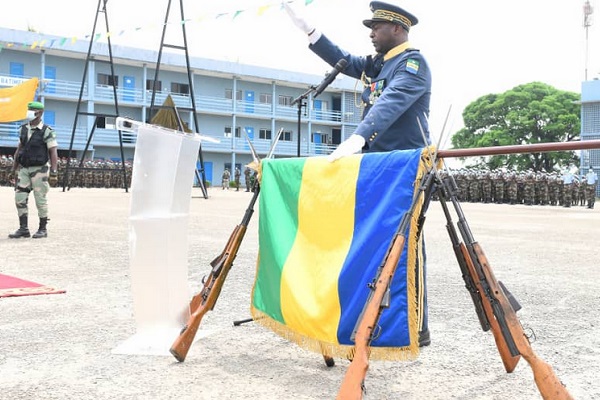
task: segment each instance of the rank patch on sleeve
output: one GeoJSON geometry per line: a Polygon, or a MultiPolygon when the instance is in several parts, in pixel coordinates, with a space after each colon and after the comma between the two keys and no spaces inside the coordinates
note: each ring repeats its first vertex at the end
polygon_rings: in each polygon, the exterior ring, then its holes
{"type": "Polygon", "coordinates": [[[419,61],[414,59],[408,59],[407,62],[406,67],[406,71],[413,74],[417,74],[419,69],[419,61]]]}

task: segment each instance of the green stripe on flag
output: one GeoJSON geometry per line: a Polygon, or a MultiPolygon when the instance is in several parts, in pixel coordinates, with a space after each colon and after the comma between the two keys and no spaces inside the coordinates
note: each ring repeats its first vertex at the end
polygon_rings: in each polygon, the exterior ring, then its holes
{"type": "Polygon", "coordinates": [[[296,238],[298,222],[298,201],[302,178],[302,172],[306,158],[295,158],[272,164],[269,159],[261,161],[262,176],[259,211],[260,216],[259,225],[259,248],[271,249],[260,257],[256,280],[258,284],[254,287],[253,298],[253,303],[255,307],[261,310],[275,320],[285,324],[281,309],[280,292],[280,285],[283,267],[296,238]],[[271,182],[268,180],[280,175],[279,173],[263,173],[267,169],[285,171],[288,178],[283,186],[275,181],[271,182]],[[263,265],[280,265],[282,269],[259,268],[263,265]],[[272,234],[265,234],[266,225],[272,234]],[[292,164],[298,165],[294,168],[288,168],[292,164]],[[290,175],[289,171],[294,171],[294,175],[290,175]],[[265,204],[269,205],[268,209],[265,204]]]}

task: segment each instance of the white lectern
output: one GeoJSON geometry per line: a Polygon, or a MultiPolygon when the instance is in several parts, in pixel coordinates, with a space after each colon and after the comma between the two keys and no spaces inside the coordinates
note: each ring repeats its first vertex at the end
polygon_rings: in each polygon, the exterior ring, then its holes
{"type": "Polygon", "coordinates": [[[188,282],[188,245],[187,234],[190,202],[196,162],[200,144],[200,135],[188,134],[152,125],[139,124],[137,128],[137,136],[131,186],[131,203],[129,224],[130,262],[131,287],[136,328],[136,333],[113,350],[117,354],[170,355],[169,349],[189,317],[190,288],[188,282]]]}

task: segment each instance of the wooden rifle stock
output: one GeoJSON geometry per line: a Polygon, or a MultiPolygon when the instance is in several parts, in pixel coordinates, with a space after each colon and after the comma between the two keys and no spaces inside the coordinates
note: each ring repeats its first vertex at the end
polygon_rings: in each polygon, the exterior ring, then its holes
{"type": "Polygon", "coordinates": [[[426,175],[421,178],[421,184],[409,208],[402,217],[398,228],[389,247],[382,264],[378,269],[376,277],[369,286],[372,291],[359,318],[354,338],[355,343],[353,359],[346,373],[337,396],[337,400],[361,399],[364,391],[364,381],[369,367],[370,345],[373,337],[373,333],[379,321],[383,308],[389,307],[390,298],[389,294],[390,286],[406,241],[406,232],[410,224],[415,209],[423,192],[427,191],[434,184],[432,169],[426,175]]]}
{"type": "Polygon", "coordinates": [[[464,243],[460,244],[461,251],[465,258],[469,273],[474,280],[478,291],[480,295],[482,305],[494,338],[497,348],[506,371],[509,373],[513,372],[520,359],[520,355],[513,356],[507,343],[504,337],[500,326],[494,314],[493,308],[489,300],[485,295],[474,266],[469,253],[464,243]]]}
{"type": "Polygon", "coordinates": [[[234,230],[225,249],[221,255],[211,262],[213,268],[205,281],[202,289],[192,300],[190,306],[192,312],[186,324],[173,344],[170,349],[171,354],[180,362],[184,361],[193,342],[203,316],[209,311],[213,309],[218,298],[227,275],[231,268],[238,251],[246,230],[246,226],[238,225],[234,230]]]}
{"type": "Polygon", "coordinates": [[[503,289],[503,285],[495,277],[487,259],[481,247],[474,239],[455,193],[456,185],[451,174],[449,175],[450,183],[444,185],[452,202],[458,216],[458,227],[464,242],[464,254],[471,274],[478,286],[494,335],[497,345],[500,343],[506,347],[512,358],[500,353],[508,373],[514,359],[520,355],[527,361],[533,372],[535,381],[540,393],[545,400],[570,400],[572,397],[558,378],[549,364],[538,358],[533,351],[516,314],[513,304],[518,305],[515,301],[511,302],[512,295],[503,289]]]}
{"type": "Polygon", "coordinates": [[[253,208],[258,196],[260,187],[258,183],[255,183],[253,196],[246,211],[241,223],[234,228],[222,253],[218,256],[210,263],[212,268],[208,276],[203,283],[203,287],[200,292],[193,297],[190,303],[190,310],[191,314],[186,324],[172,345],[170,349],[171,354],[180,362],[184,361],[193,342],[203,316],[209,311],[213,309],[220,294],[223,285],[237,255],[239,248],[244,237],[253,212],[253,208]]]}
{"type": "Polygon", "coordinates": [[[490,300],[486,294],[486,289],[481,283],[480,276],[475,267],[470,253],[466,246],[459,238],[447,205],[448,197],[456,205],[456,200],[454,191],[452,186],[442,179],[436,174],[440,203],[447,221],[446,225],[461,272],[466,287],[471,295],[482,330],[487,331],[491,329],[499,353],[505,369],[508,373],[513,372],[521,357],[516,353],[516,349],[512,352],[494,312],[494,308],[490,300]]]}
{"type": "Polygon", "coordinates": [[[511,334],[514,339],[518,350],[521,355],[527,362],[533,371],[534,379],[540,393],[544,400],[572,400],[573,398],[559,379],[550,365],[538,357],[534,352],[524,332],[521,324],[517,316],[501,286],[496,279],[485,255],[480,245],[476,241],[472,244],[474,252],[479,260],[486,278],[504,311],[504,315],[511,334]]]}
{"type": "MultiPolygon", "coordinates": [[[[213,270],[218,274],[227,258],[229,251],[238,239],[239,230],[245,228],[238,224],[230,236],[226,245],[222,253],[211,261],[210,264],[212,268],[211,272],[208,278],[203,280],[204,287],[206,287],[206,282],[214,277],[213,270]]],[[[202,304],[204,288],[199,292],[193,296],[190,302],[190,310],[192,313],[202,304]]],[[[210,310],[214,309],[214,305],[216,304],[216,299],[215,299],[210,310]]],[[[219,292],[220,294],[220,287],[219,292]]],[[[243,239],[243,233],[242,236],[243,239]]],[[[240,240],[241,243],[241,237],[240,240]]]]}
{"type": "Polygon", "coordinates": [[[369,367],[369,345],[373,336],[373,332],[378,323],[386,296],[397,266],[405,241],[404,233],[397,233],[393,241],[392,246],[388,253],[382,270],[372,288],[373,292],[364,310],[355,335],[355,349],[354,356],[342,382],[337,398],[339,400],[362,399],[363,389],[363,383],[369,367]]]}

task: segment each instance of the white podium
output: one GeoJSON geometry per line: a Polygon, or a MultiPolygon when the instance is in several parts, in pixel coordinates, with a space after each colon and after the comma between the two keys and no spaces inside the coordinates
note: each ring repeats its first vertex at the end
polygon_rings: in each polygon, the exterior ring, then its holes
{"type": "Polygon", "coordinates": [[[137,139],[132,173],[129,227],[130,259],[130,274],[136,330],[135,334],[113,349],[111,353],[120,354],[169,355],[169,349],[189,317],[190,288],[188,282],[188,244],[187,235],[189,211],[194,174],[200,143],[200,135],[182,133],[152,125],[138,125],[137,130],[137,139]]]}

